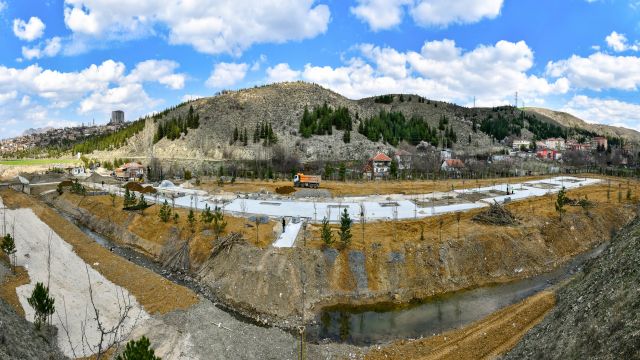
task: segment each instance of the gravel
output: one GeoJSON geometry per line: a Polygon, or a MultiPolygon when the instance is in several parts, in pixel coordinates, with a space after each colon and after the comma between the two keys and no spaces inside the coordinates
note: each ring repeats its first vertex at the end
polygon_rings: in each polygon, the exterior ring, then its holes
{"type": "MultiPolygon", "coordinates": [[[[282,359],[297,359],[299,355],[299,338],[278,328],[257,326],[237,320],[231,315],[217,308],[210,301],[203,299],[200,303],[186,310],[180,310],[161,316],[155,317],[133,332],[133,338],[146,333],[155,349],[156,354],[164,359],[282,359]]],[[[306,359],[362,359],[361,349],[353,346],[337,344],[318,345],[314,344],[306,344],[306,359]]]]}
{"type": "Polygon", "coordinates": [[[503,359],[640,359],[640,218],[637,219],[620,232],[601,256],[588,262],[581,273],[571,282],[557,292],[557,306],[541,323],[524,336],[523,340],[503,359]]]}
{"type": "Polygon", "coordinates": [[[329,190],[325,189],[306,189],[302,188],[304,189],[299,189],[294,193],[294,197],[297,198],[307,198],[311,197],[320,198],[330,198],[331,194],[329,190]]]}

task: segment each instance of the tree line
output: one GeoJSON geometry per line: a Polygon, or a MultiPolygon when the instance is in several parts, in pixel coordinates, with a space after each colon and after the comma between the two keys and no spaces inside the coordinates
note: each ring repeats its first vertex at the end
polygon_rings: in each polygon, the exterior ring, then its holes
{"type": "MultiPolygon", "coordinates": [[[[309,138],[313,135],[332,135],[334,126],[338,130],[343,130],[349,133],[352,129],[352,119],[348,109],[345,107],[341,107],[334,109],[328,106],[326,102],[321,107],[315,106],[311,112],[308,108],[309,107],[305,106],[299,129],[300,135],[305,138],[309,138]]],[[[350,134],[344,136],[343,140],[347,143],[350,142],[350,134]]]]}
{"type": "Polygon", "coordinates": [[[200,124],[199,114],[195,113],[191,104],[186,117],[183,119],[180,115],[177,118],[173,117],[166,121],[158,121],[158,125],[154,137],[154,144],[164,138],[166,138],[172,141],[179,138],[183,134],[187,134],[189,129],[197,129],[200,124]]]}

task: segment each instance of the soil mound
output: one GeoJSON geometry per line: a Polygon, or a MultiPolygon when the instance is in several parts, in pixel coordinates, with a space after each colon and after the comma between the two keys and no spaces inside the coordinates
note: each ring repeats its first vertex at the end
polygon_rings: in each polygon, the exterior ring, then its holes
{"type": "Polygon", "coordinates": [[[490,225],[496,225],[503,226],[516,225],[518,222],[515,216],[509,211],[501,205],[496,202],[493,204],[491,204],[489,209],[478,214],[473,217],[472,219],[477,222],[490,225]]]}
{"type": "Polygon", "coordinates": [[[274,190],[276,190],[276,193],[283,195],[287,195],[292,193],[296,191],[294,187],[290,186],[281,186],[283,187],[278,187],[274,190]]]}

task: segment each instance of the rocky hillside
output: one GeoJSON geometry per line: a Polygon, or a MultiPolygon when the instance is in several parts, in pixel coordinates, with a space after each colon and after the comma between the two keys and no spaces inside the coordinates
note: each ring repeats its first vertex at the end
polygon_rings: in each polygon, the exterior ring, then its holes
{"type": "Polygon", "coordinates": [[[606,251],[598,258],[592,260],[574,280],[559,291],[556,308],[547,316],[543,322],[529,332],[515,348],[504,359],[640,359],[640,282],[640,219],[636,219],[616,236],[606,251]]]}
{"type": "Polygon", "coordinates": [[[592,124],[587,122],[568,113],[556,111],[548,109],[538,108],[526,108],[526,111],[550,119],[555,123],[561,126],[569,128],[577,128],[584,129],[589,131],[607,136],[620,137],[633,142],[640,142],[640,132],[630,129],[625,128],[599,124],[592,124]]]}
{"type": "MultiPolygon", "coordinates": [[[[378,97],[353,100],[314,84],[297,82],[293,83],[282,83],[228,92],[212,97],[197,100],[163,113],[162,116],[147,119],[145,128],[130,139],[127,145],[112,151],[96,152],[93,157],[108,159],[119,157],[145,157],[154,156],[161,159],[192,160],[252,159],[269,159],[278,146],[295,155],[302,161],[325,160],[359,160],[367,158],[377,151],[391,151],[395,148],[385,140],[373,141],[358,132],[359,123],[379,114],[383,110],[387,112],[401,112],[407,120],[413,117],[426,121],[437,134],[431,138],[441,146],[445,131],[439,130],[443,117],[447,119],[446,131],[455,133],[457,140],[451,147],[473,154],[499,150],[499,141],[508,136],[531,139],[534,135],[528,122],[524,120],[520,111],[511,107],[493,108],[466,108],[451,104],[424,99],[416,95],[387,95],[384,102],[378,97]],[[343,140],[344,130],[334,130],[331,135],[314,135],[309,138],[302,137],[300,133],[300,123],[306,106],[310,111],[326,103],[332,109],[346,108],[352,120],[353,130],[348,144],[343,140]],[[154,137],[160,124],[166,124],[174,118],[186,119],[191,106],[199,118],[199,126],[172,140],[164,138],[154,143],[154,137]],[[257,124],[270,124],[277,138],[277,146],[263,146],[262,142],[254,143],[252,137],[257,124]],[[498,125],[507,128],[507,132],[492,132],[481,128],[481,123],[488,118],[494,119],[498,125]],[[247,146],[240,141],[230,144],[237,128],[241,135],[247,130],[249,140],[247,146]],[[515,131],[511,125],[514,121],[523,124],[515,131]]],[[[535,114],[536,119],[551,124],[553,120],[541,114],[535,114]]]]}

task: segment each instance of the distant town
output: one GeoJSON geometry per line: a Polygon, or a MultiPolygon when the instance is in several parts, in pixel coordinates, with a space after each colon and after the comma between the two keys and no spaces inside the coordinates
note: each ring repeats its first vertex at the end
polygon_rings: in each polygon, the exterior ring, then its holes
{"type": "Polygon", "coordinates": [[[0,140],[0,156],[7,154],[14,154],[35,149],[46,149],[52,147],[56,147],[73,144],[91,136],[98,136],[112,133],[119,130],[127,125],[124,112],[120,110],[113,111],[109,122],[105,125],[83,124],[81,126],[49,129],[42,131],[32,130],[22,136],[0,140]]]}

